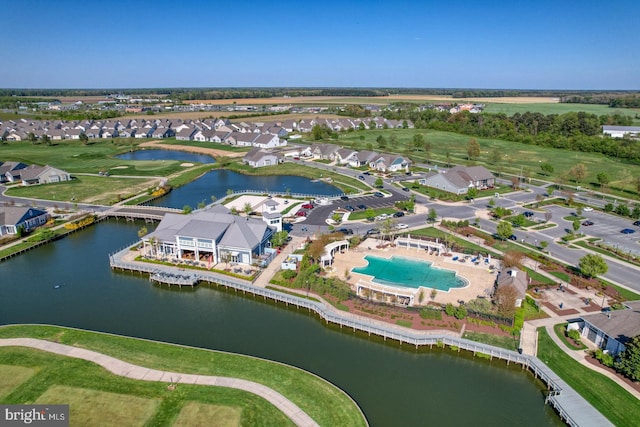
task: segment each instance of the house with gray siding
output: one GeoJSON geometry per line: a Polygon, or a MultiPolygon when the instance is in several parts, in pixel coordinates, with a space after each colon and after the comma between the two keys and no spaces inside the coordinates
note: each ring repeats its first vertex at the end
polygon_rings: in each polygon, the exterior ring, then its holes
{"type": "Polygon", "coordinates": [[[46,223],[49,218],[49,214],[44,210],[28,207],[0,206],[0,236],[5,235],[13,235],[18,234],[19,230],[26,232],[30,232],[37,227],[46,223]]]}

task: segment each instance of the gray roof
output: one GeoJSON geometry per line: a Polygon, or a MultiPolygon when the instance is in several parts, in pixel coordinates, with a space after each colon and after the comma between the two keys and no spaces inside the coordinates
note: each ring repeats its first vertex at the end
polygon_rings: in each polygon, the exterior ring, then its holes
{"type": "Polygon", "coordinates": [[[482,166],[473,166],[469,167],[461,166],[456,166],[450,169],[447,173],[455,173],[459,175],[464,179],[468,181],[471,180],[476,181],[489,179],[494,178],[493,174],[489,170],[482,166]]]}
{"type": "Polygon", "coordinates": [[[583,320],[596,327],[609,336],[624,344],[627,341],[635,336],[640,335],[640,304],[633,304],[625,303],[633,308],[612,311],[608,313],[597,313],[581,316],[583,320]]]}
{"type": "Polygon", "coordinates": [[[506,268],[500,271],[497,280],[497,284],[498,288],[499,288],[511,285],[515,287],[520,297],[523,298],[525,297],[528,284],[528,277],[527,273],[515,267],[509,267],[511,268],[506,268]]]}
{"type": "Polygon", "coordinates": [[[43,215],[47,213],[46,211],[34,208],[29,207],[11,206],[2,206],[0,209],[0,225],[15,225],[19,223],[25,219],[37,217],[43,215]]]}
{"type": "Polygon", "coordinates": [[[634,126],[614,126],[604,125],[603,127],[602,125],[603,131],[617,131],[636,132],[640,132],[640,127],[634,126]]]}

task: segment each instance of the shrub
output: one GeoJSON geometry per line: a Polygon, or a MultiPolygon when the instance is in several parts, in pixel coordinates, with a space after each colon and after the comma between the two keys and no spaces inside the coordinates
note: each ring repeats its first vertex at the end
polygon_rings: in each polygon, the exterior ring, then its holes
{"type": "Polygon", "coordinates": [[[454,316],[456,312],[456,308],[450,303],[448,303],[445,307],[445,313],[449,316],[454,316]]]}
{"type": "Polygon", "coordinates": [[[578,330],[574,329],[571,330],[567,332],[567,336],[576,342],[579,342],[581,338],[580,332],[578,330]]]}
{"type": "Polygon", "coordinates": [[[463,306],[459,306],[455,311],[454,315],[456,318],[457,319],[464,319],[467,315],[467,311],[465,307],[463,306]]]}
{"type": "Polygon", "coordinates": [[[294,270],[286,270],[282,271],[282,277],[285,279],[290,280],[297,276],[297,272],[294,270]]]}
{"type": "Polygon", "coordinates": [[[421,318],[425,319],[438,320],[442,320],[442,317],[441,310],[426,308],[424,308],[420,310],[419,314],[421,318]]]}
{"type": "Polygon", "coordinates": [[[614,360],[612,356],[608,353],[606,353],[601,349],[597,349],[593,354],[595,358],[599,361],[604,365],[608,367],[613,367],[614,365],[614,360]]]}

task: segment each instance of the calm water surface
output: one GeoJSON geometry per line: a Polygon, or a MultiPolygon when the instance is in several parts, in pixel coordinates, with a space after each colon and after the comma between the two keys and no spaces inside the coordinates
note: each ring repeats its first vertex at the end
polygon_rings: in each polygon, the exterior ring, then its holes
{"type": "Polygon", "coordinates": [[[113,222],[102,223],[0,264],[0,324],[17,323],[46,323],[83,328],[252,355],[295,365],[324,377],[349,393],[361,407],[373,426],[469,425],[488,426],[531,426],[564,425],[544,402],[543,387],[522,369],[437,350],[418,352],[407,346],[400,347],[398,343],[385,344],[377,340],[328,327],[308,314],[205,287],[190,291],[173,291],[151,285],[146,277],[111,272],[108,263],[108,254],[137,240],[137,232],[144,223],[113,222]]]}
{"type": "Polygon", "coordinates": [[[175,189],[165,196],[155,200],[149,204],[156,206],[171,207],[180,209],[187,205],[194,207],[204,200],[206,204],[211,203],[211,195],[219,199],[227,195],[229,189],[234,191],[243,190],[274,191],[329,196],[342,194],[341,190],[324,182],[313,182],[307,178],[296,176],[258,176],[244,175],[230,170],[212,170],[201,177],[181,187],[175,189]]]}

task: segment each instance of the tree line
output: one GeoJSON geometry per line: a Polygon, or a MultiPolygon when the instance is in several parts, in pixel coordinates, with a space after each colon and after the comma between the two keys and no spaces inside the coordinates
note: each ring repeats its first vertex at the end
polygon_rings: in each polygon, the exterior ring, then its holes
{"type": "Polygon", "coordinates": [[[635,140],[624,138],[610,138],[601,136],[601,125],[619,125],[628,126],[633,123],[632,118],[618,114],[601,116],[583,112],[571,112],[563,114],[517,113],[511,116],[490,113],[474,114],[463,112],[452,114],[447,111],[426,110],[421,112],[413,110],[399,110],[382,113],[388,119],[411,120],[416,128],[453,132],[477,137],[498,139],[534,145],[578,151],[600,153],[609,156],[632,160],[640,160],[640,151],[635,140]]]}

